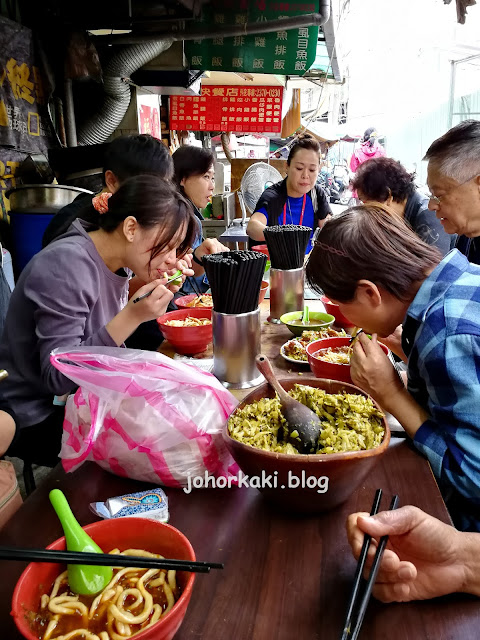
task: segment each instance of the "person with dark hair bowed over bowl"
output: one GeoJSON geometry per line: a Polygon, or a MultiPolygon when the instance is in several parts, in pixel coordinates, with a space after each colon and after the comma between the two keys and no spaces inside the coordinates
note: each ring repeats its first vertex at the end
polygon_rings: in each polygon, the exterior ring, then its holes
{"type": "MultiPolygon", "coordinates": [[[[104,187],[99,193],[115,193],[123,182],[129,178],[139,175],[152,175],[165,180],[171,180],[173,176],[173,164],[167,148],[161,141],[147,134],[120,136],[111,141],[106,148],[103,161],[103,179],[104,187]]],[[[44,233],[42,247],[46,246],[56,238],[62,235],[78,217],[90,222],[95,221],[98,213],[92,206],[92,196],[85,194],[80,194],[72,203],[62,208],[52,219],[44,233]]]]}
{"type": "Polygon", "coordinates": [[[366,568],[370,569],[378,542],[382,536],[389,535],[388,545],[383,555],[378,576],[373,589],[373,596],[383,602],[403,602],[429,599],[460,592],[480,596],[480,534],[461,532],[431,516],[414,506],[405,506],[396,510],[381,512],[374,516],[364,513],[355,513],[350,515],[347,521],[347,536],[355,558],[359,558],[365,533],[371,535],[373,540],[367,557],[366,568]]]}
{"type": "Polygon", "coordinates": [[[365,132],[360,142],[361,142],[360,146],[355,150],[350,159],[350,168],[353,174],[357,171],[360,165],[373,158],[384,157],[386,154],[384,147],[378,142],[378,134],[375,127],[369,127],[365,132]]]}
{"type": "Polygon", "coordinates": [[[351,208],[334,218],[320,231],[306,267],[307,280],[314,289],[321,290],[338,305],[341,313],[372,337],[362,334],[353,348],[351,374],[353,382],[368,393],[400,422],[416,447],[429,461],[456,526],[464,530],[480,531],[480,346],[480,267],[473,265],[456,249],[442,258],[438,249],[425,243],[397,217],[389,214],[379,205],[366,205],[351,208]],[[403,323],[402,346],[407,362],[408,387],[404,386],[377,340],[390,335],[403,323]]]}
{"type": "Polygon", "coordinates": [[[32,258],[23,271],[12,294],[0,346],[0,361],[10,374],[2,383],[1,394],[15,414],[17,432],[6,454],[49,466],[56,464],[61,442],[64,406],[58,406],[58,398],[72,392],[74,385],[50,363],[50,353],[57,348],[120,346],[142,323],[156,319],[163,314],[178,287],[167,284],[167,276],[180,268],[185,276],[194,274],[187,261],[181,259],[190,249],[196,233],[196,223],[190,206],[173,185],[154,176],[138,176],[124,181],[115,194],[104,193],[93,200],[98,212],[96,225],[77,219],[65,233],[32,258]],[[145,284],[137,291],[137,295],[150,294],[137,303],[128,299],[130,272],[135,273],[145,284]]]}
{"type": "Polygon", "coordinates": [[[430,190],[429,208],[434,212],[448,234],[458,234],[454,246],[466,256],[471,263],[480,264],[480,120],[466,120],[457,125],[432,143],[423,159],[428,161],[427,183],[430,190]]]}
{"type": "MultiPolygon", "coordinates": [[[[191,203],[197,221],[197,237],[192,246],[193,250],[193,262],[192,267],[195,273],[196,289],[201,293],[205,293],[209,288],[209,284],[205,282],[202,258],[205,255],[228,251],[230,249],[214,238],[202,238],[202,223],[203,218],[201,210],[205,208],[213,194],[215,182],[214,163],[214,157],[211,150],[200,147],[185,145],[178,148],[174,153],[172,157],[174,169],[174,181],[181,194],[191,203]]],[[[195,292],[193,285],[187,279],[182,288],[181,293],[186,294],[195,292]]]]}
{"type": "Polygon", "coordinates": [[[436,246],[444,256],[450,249],[452,237],[445,232],[440,221],[428,207],[429,198],[417,190],[414,180],[416,173],[409,173],[400,162],[388,157],[378,157],[366,161],[358,169],[352,181],[353,188],[357,191],[358,197],[364,203],[374,201],[382,204],[405,221],[422,240],[431,245],[436,246]]]}
{"type": "MultiPolygon", "coordinates": [[[[318,142],[307,134],[296,139],[291,147],[287,162],[287,177],[282,181],[266,189],[261,195],[247,226],[247,234],[251,240],[250,245],[265,243],[264,230],[267,226],[286,225],[301,225],[312,228],[312,234],[318,227],[322,227],[331,216],[332,212],[326,195],[321,186],[316,182],[320,167],[320,146],[318,142]]],[[[311,239],[307,245],[306,254],[311,250],[311,239]]]]}

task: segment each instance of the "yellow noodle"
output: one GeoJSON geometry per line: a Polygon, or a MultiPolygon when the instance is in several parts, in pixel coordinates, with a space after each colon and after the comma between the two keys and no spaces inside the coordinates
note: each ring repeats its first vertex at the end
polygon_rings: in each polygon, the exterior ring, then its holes
{"type": "Polygon", "coordinates": [[[60,616],[56,615],[50,621],[46,629],[44,636],[44,640],[50,640],[51,635],[57,626],[58,625],[59,617],[60,616]]]}
{"type": "MultiPolygon", "coordinates": [[[[86,629],[76,629],[64,635],[59,636],[54,640],[71,640],[74,638],[81,638],[81,640],[100,640],[99,636],[91,632],[86,629]]],[[[122,640],[124,639],[119,639],[122,640]]]]}
{"type": "Polygon", "coordinates": [[[116,594],[119,588],[121,592],[121,587],[117,587],[117,589],[106,589],[97,596],[92,603],[89,613],[89,618],[92,618],[98,607],[101,602],[105,602],[113,598],[116,594]]]}
{"type": "Polygon", "coordinates": [[[168,570],[168,583],[172,591],[175,591],[176,587],[176,571],[172,570],[168,570]]]}
{"type": "Polygon", "coordinates": [[[68,573],[69,572],[65,571],[59,575],[55,581],[52,591],[50,595],[50,599],[55,597],[56,596],[61,585],[63,581],[67,582],[68,577],[68,573]]]}
{"type": "Polygon", "coordinates": [[[112,607],[115,605],[110,605],[108,610],[107,623],[109,636],[109,640],[124,640],[125,636],[118,634],[115,630],[117,620],[116,619],[112,611],[112,607]]]}
{"type": "Polygon", "coordinates": [[[118,607],[123,609],[125,600],[129,595],[133,596],[136,598],[135,602],[129,604],[130,609],[134,609],[138,606],[143,602],[143,598],[141,593],[138,588],[130,588],[128,589],[124,589],[117,600],[117,604],[118,607]],[[118,605],[119,601],[122,605],[118,605]]]}
{"type": "Polygon", "coordinates": [[[145,590],[144,582],[153,575],[157,574],[158,570],[153,569],[146,572],[138,581],[138,588],[142,594],[144,599],[144,608],[141,614],[135,615],[122,609],[121,606],[121,594],[116,604],[112,604],[109,609],[116,619],[128,624],[142,624],[149,616],[153,607],[153,596],[145,590]]]}
{"type": "MultiPolygon", "coordinates": [[[[156,623],[164,613],[161,605],[153,602],[153,596],[147,589],[158,587],[163,587],[166,604],[165,613],[171,609],[175,603],[174,591],[177,589],[176,572],[154,569],[146,571],[133,568],[119,568],[106,588],[95,597],[89,608],[79,600],[79,595],[69,595],[69,590],[58,596],[59,589],[68,587],[66,571],[57,577],[50,594],[42,596],[41,605],[54,615],[49,620],[42,640],[72,640],[76,638],[83,640],[124,640],[135,635],[143,629],[156,623]],[[52,635],[61,621],[60,616],[65,615],[70,616],[79,614],[83,619],[80,623],[83,627],[59,636],[52,635]],[[96,634],[88,630],[89,620],[106,615],[107,629],[96,634]],[[140,625],[141,629],[132,630],[131,625],[140,625]],[[124,608],[128,598],[128,609],[124,608]],[[137,576],[140,571],[144,571],[143,575],[137,576]],[[122,584],[117,584],[123,577],[122,584]],[[132,583],[131,587],[124,583],[132,583]],[[140,612],[132,613],[140,608],[140,612]]],[[[136,549],[129,549],[121,555],[163,558],[160,555],[136,549]]],[[[119,554],[118,549],[110,553],[119,554]]]]}
{"type": "Polygon", "coordinates": [[[151,619],[147,625],[146,624],[144,628],[146,628],[153,625],[154,624],[159,620],[162,615],[162,609],[160,605],[159,604],[155,604],[153,608],[153,613],[151,619]]]}
{"type": "Polygon", "coordinates": [[[55,598],[51,598],[48,606],[49,610],[53,613],[68,615],[73,615],[77,612],[84,616],[88,616],[88,610],[85,604],[78,601],[78,596],[56,596],[55,598]]]}
{"type": "Polygon", "coordinates": [[[131,632],[130,625],[126,624],[122,622],[117,619],[115,619],[114,624],[118,633],[122,636],[128,637],[131,636],[131,632]]]}
{"type": "Polygon", "coordinates": [[[163,585],[165,582],[165,572],[162,570],[160,574],[159,578],[154,579],[149,581],[148,587],[154,588],[163,585]]]}
{"type": "Polygon", "coordinates": [[[167,598],[167,606],[164,612],[165,615],[171,608],[172,608],[175,603],[175,601],[173,593],[170,587],[166,582],[164,585],[164,592],[167,598]]]}
{"type": "Polygon", "coordinates": [[[129,549],[125,551],[118,555],[132,556],[145,557],[149,557],[158,558],[162,559],[164,557],[161,555],[157,554],[143,550],[135,549],[129,549]]]}

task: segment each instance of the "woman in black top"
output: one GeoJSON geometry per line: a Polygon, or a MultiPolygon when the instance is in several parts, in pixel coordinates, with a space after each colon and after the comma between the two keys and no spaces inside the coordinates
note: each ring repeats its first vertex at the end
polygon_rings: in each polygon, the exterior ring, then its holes
{"type": "MultiPolygon", "coordinates": [[[[307,135],[298,138],[292,146],[287,161],[287,177],[282,181],[266,189],[262,194],[249,221],[247,228],[247,233],[253,244],[258,244],[265,241],[263,232],[266,226],[291,224],[307,226],[312,229],[312,234],[317,227],[321,227],[331,215],[331,209],[324,191],[316,182],[320,168],[320,145],[316,140],[307,135]]],[[[311,249],[311,240],[307,247],[307,254],[311,249]]]]}

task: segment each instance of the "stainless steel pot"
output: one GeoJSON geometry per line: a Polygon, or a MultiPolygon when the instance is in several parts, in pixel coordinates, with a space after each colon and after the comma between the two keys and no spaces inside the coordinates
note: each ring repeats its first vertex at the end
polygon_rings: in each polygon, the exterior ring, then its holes
{"type": "Polygon", "coordinates": [[[93,195],[93,192],[81,188],[63,185],[43,184],[38,185],[22,185],[7,191],[5,195],[10,199],[10,211],[20,213],[55,213],[62,208],[72,202],[81,193],[93,195]]]}

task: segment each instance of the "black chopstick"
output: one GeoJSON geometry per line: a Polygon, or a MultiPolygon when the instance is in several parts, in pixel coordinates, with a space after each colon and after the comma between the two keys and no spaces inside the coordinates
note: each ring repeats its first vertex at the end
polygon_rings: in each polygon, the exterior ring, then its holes
{"type": "Polygon", "coordinates": [[[187,276],[187,279],[189,283],[190,283],[193,290],[197,297],[200,298],[201,296],[196,282],[194,277],[190,276],[187,276]]]}
{"type": "MultiPolygon", "coordinates": [[[[343,632],[341,636],[342,640],[346,640],[349,638],[352,618],[354,608],[362,580],[363,572],[371,539],[371,535],[365,534],[364,536],[364,540],[358,561],[354,578],[354,583],[349,602],[343,632]]],[[[378,513],[382,495],[382,489],[377,489],[375,495],[370,514],[372,516],[378,513]]]]}
{"type": "MultiPolygon", "coordinates": [[[[351,603],[354,610],[358,600],[359,602],[357,609],[356,619],[353,625],[353,631],[351,623],[345,624],[342,636],[342,640],[357,640],[368,605],[372,590],[376,580],[380,565],[388,540],[388,536],[381,536],[372,565],[371,570],[362,595],[359,594],[360,586],[354,585],[354,589],[356,593],[355,602],[351,603]]],[[[365,546],[365,557],[363,561],[364,566],[371,540],[371,536],[365,535],[362,549],[362,553],[365,546]]],[[[394,495],[389,506],[389,510],[393,510],[397,508],[399,498],[398,495],[394,495]]],[[[362,579],[363,566],[356,574],[356,582],[361,583],[362,579]]],[[[377,498],[378,489],[374,501],[374,506],[377,498]]]]}
{"type": "Polygon", "coordinates": [[[360,335],[360,334],[364,332],[364,331],[361,327],[355,334],[355,335],[351,337],[349,344],[349,345],[351,348],[360,335]]]}
{"type": "Polygon", "coordinates": [[[21,548],[0,546],[0,559],[7,560],[34,562],[62,563],[76,565],[83,565],[143,568],[173,570],[201,573],[207,573],[212,569],[223,569],[224,565],[220,563],[203,562],[195,561],[119,555],[111,554],[101,554],[86,552],[75,552],[60,550],[21,548]]]}
{"type": "MultiPolygon", "coordinates": [[[[152,294],[155,289],[155,288],[148,292],[134,299],[133,302],[134,304],[148,297],[152,294]]],[[[169,277],[164,285],[165,286],[167,286],[173,282],[181,277],[178,273],[169,277]]]]}

